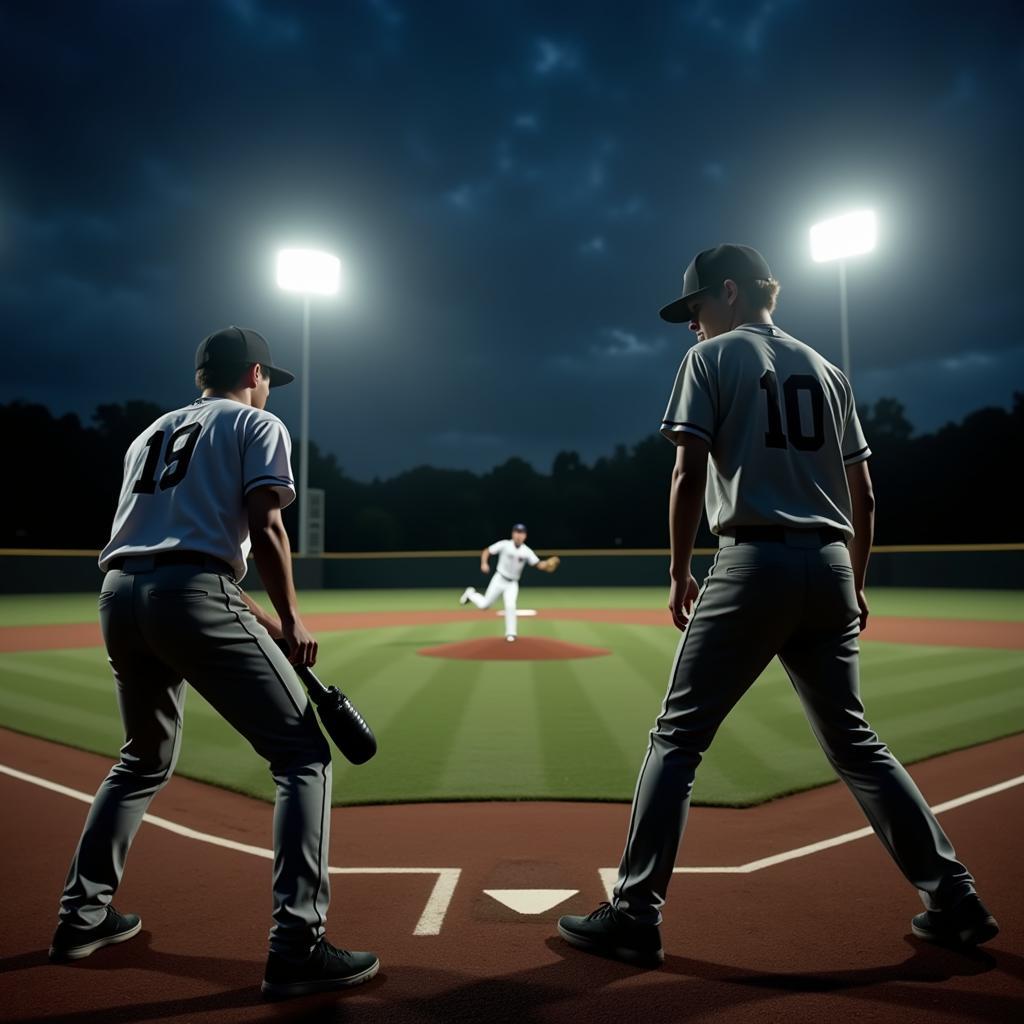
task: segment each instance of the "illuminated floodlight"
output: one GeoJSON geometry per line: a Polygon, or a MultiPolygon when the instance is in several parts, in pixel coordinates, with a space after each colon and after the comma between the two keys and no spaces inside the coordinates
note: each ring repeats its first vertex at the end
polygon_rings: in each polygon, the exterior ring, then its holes
{"type": "Polygon", "coordinates": [[[875,213],[870,210],[863,210],[827,220],[814,225],[810,230],[811,255],[814,262],[824,262],[840,259],[869,252],[875,248],[877,237],[877,225],[875,213]]]}
{"type": "Polygon", "coordinates": [[[277,283],[282,289],[305,294],[332,295],[338,293],[341,283],[341,265],[338,258],[328,253],[313,250],[299,249],[285,249],[278,252],[277,259],[277,283]]]}

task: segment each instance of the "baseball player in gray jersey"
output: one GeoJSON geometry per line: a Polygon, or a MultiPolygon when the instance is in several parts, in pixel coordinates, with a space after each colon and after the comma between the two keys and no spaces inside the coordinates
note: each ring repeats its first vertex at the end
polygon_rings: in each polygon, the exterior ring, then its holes
{"type": "Polygon", "coordinates": [[[119,914],[110,903],[119,885],[130,844],[153,797],[170,779],[180,748],[187,680],[267,761],[278,790],[274,816],[273,920],[263,993],[280,998],[355,984],[372,978],[379,966],[375,954],[338,950],[324,938],[329,894],[328,860],[331,786],[330,752],[308,699],[289,664],[314,665],[318,647],[299,616],[281,509],[295,498],[288,431],[266,408],[270,388],[291,382],[292,374],[273,365],[267,341],[255,331],[231,326],[206,337],[196,353],[198,401],[162,416],[132,443],[125,458],[124,479],[110,539],[98,562],[106,573],[99,598],[101,626],[116,685],[126,739],[120,757],[96,795],[69,870],[49,957],[55,961],[77,960],[136,935],[142,926],[137,914],[119,914]],[[250,547],[278,618],[268,615],[239,587],[250,547]],[[287,658],[273,640],[282,637],[290,650],[287,658]]]}
{"type": "Polygon", "coordinates": [[[586,917],[560,918],[559,933],[575,947],[646,966],[663,961],[659,924],[686,817],[696,769],[723,719],[775,656],[780,657],[827,758],[853,794],[897,866],[922,897],[926,910],[912,919],[915,935],[938,943],[976,945],[995,936],[999,929],[916,785],[867,723],[858,690],[858,638],[869,617],[863,588],[873,530],[873,498],[867,460],[871,454],[860,427],[850,384],[839,370],[771,322],[778,288],[762,255],[745,246],[723,245],[699,253],[684,272],[682,297],[660,311],[669,323],[689,323],[699,341],[683,358],[661,430],[678,448],[670,492],[671,580],[669,606],[674,623],[684,634],[678,647],[665,700],[643,759],[613,900],[586,917]],[[700,589],[689,568],[703,500],[721,547],[700,589]]]}

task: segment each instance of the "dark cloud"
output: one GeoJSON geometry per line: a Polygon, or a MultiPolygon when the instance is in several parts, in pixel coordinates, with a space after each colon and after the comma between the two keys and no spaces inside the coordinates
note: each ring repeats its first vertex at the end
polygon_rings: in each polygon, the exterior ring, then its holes
{"type": "MultiPolygon", "coordinates": [[[[234,321],[264,329],[284,362],[297,363],[299,305],[273,288],[273,251],[287,244],[323,246],[344,256],[351,282],[346,299],[314,304],[313,434],[354,473],[366,477],[423,462],[480,468],[517,453],[545,468],[557,450],[572,447],[591,457],[654,429],[688,335],[656,318],[695,250],[722,240],[742,240],[762,248],[784,285],[778,320],[834,359],[839,356],[836,267],[809,262],[806,232],[813,219],[866,203],[878,208],[882,233],[878,251],[849,267],[855,381],[864,399],[892,393],[905,400],[918,427],[934,426],[987,402],[1006,404],[1021,376],[1016,225],[1021,222],[1019,112],[1024,82],[1015,3],[982,2],[958,9],[917,2],[844,5],[781,0],[623,4],[325,2],[156,0],[147,2],[8,4],[0,15],[0,88],[7,99],[0,117],[0,303],[6,360],[0,399],[24,397],[87,414],[97,402],[138,396],[168,405],[189,398],[191,349],[211,328],[234,321]]],[[[295,424],[298,395],[284,390],[274,407],[295,424]]]]}

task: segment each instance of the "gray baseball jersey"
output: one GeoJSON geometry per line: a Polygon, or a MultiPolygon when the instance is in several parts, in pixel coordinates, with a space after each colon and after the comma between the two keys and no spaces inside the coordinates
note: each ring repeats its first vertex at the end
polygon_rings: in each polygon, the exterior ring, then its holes
{"type": "Polygon", "coordinates": [[[858,668],[860,613],[848,546],[821,534],[819,527],[834,527],[852,538],[851,501],[844,466],[866,459],[870,453],[857,419],[851,388],[844,376],[813,350],[771,325],[747,325],[694,346],[683,360],[661,431],[672,440],[682,431],[704,438],[711,450],[706,499],[711,528],[720,535],[720,548],[696,600],[673,666],[668,691],[651,736],[638,779],[626,843],[613,896],[614,907],[644,924],[659,924],[685,824],[697,766],[725,717],[776,655],[789,676],[829,761],[848,785],[893,859],[930,908],[952,906],[975,885],[910,776],[869,726],[860,698],[858,668]],[[743,526],[780,526],[779,537],[745,540],[730,529],[743,526]]]}
{"type": "Polygon", "coordinates": [[[829,525],[853,536],[851,504],[844,466],[864,460],[871,454],[859,423],[851,386],[843,374],[814,350],[772,325],[748,325],[695,345],[682,360],[661,429],[671,441],[682,431],[701,437],[709,444],[711,453],[706,492],[707,515],[712,532],[719,534],[737,526],[776,525],[804,528],[829,525]]]}
{"type": "Polygon", "coordinates": [[[61,921],[79,929],[99,925],[120,884],[130,844],[155,793],[171,778],[181,747],[186,681],[267,761],[277,787],[274,839],[272,950],[301,960],[324,935],[330,888],[328,865],[331,777],[330,753],[309,700],[283,653],[254,616],[235,580],[242,578],[249,543],[245,496],[263,486],[276,490],[285,505],[294,498],[288,431],[277,417],[229,398],[204,398],[159,418],[131,444],[111,538],[99,561],[106,573],[98,605],[109,662],[116,679],[125,739],[120,758],[99,789],[74,856],[61,901],[61,921]],[[187,556],[183,562],[159,560],[160,552],[187,556]]]}
{"type": "Polygon", "coordinates": [[[229,399],[203,397],[185,407],[163,415],[133,442],[125,457],[124,477],[110,540],[99,558],[100,569],[107,570],[112,558],[177,550],[197,552],[218,558],[234,567],[237,581],[244,577],[250,544],[244,498],[255,488],[271,487],[279,493],[283,507],[296,497],[290,461],[290,437],[284,424],[273,414],[229,399]]]}

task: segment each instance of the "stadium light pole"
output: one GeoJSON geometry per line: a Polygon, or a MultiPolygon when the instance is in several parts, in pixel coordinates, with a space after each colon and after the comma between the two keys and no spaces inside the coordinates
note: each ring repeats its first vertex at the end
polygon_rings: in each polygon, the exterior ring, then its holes
{"type": "Polygon", "coordinates": [[[849,257],[866,253],[874,250],[877,240],[877,225],[875,213],[870,210],[862,210],[817,223],[810,230],[811,255],[814,262],[825,262],[838,261],[839,271],[842,369],[849,380],[851,375],[848,316],[846,261],[849,257]]]}
{"type": "Polygon", "coordinates": [[[308,504],[310,373],[311,350],[310,331],[310,313],[311,297],[315,295],[334,295],[338,293],[341,281],[341,266],[338,258],[328,253],[303,249],[283,249],[277,253],[277,285],[284,290],[301,294],[303,298],[303,321],[301,385],[299,499],[299,555],[308,554],[309,531],[308,504]]]}

